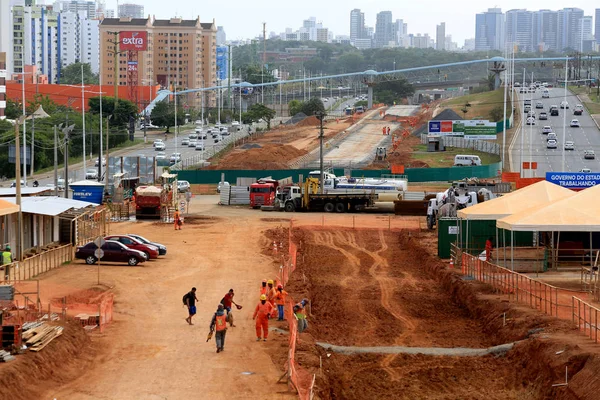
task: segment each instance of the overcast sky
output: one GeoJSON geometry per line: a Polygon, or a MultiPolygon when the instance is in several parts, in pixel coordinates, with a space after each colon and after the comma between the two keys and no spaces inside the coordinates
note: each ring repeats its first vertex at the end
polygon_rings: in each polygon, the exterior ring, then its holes
{"type": "MultiPolygon", "coordinates": [[[[203,22],[209,22],[214,18],[218,25],[224,26],[228,40],[233,39],[252,38],[262,33],[262,22],[267,22],[267,37],[270,32],[282,33],[287,27],[295,30],[302,26],[302,21],[313,16],[336,35],[349,35],[350,10],[360,8],[365,14],[365,24],[375,27],[376,14],[380,11],[392,11],[393,19],[403,19],[408,25],[408,33],[428,33],[434,38],[437,23],[446,22],[446,34],[451,36],[462,47],[464,40],[475,36],[475,14],[496,6],[501,7],[503,12],[512,9],[522,8],[526,3],[528,10],[550,9],[556,10],[568,7],[575,7],[583,9],[586,15],[594,15],[595,7],[600,8],[600,0],[584,0],[569,2],[552,0],[534,1],[523,1],[509,0],[494,2],[463,0],[430,0],[426,1],[372,0],[304,0],[300,1],[278,0],[228,0],[214,1],[166,0],[120,0],[144,5],[146,14],[155,15],[156,18],[169,18],[176,15],[188,19],[195,18],[198,14],[203,22]]],[[[107,8],[116,8],[116,0],[107,0],[107,8]]]]}

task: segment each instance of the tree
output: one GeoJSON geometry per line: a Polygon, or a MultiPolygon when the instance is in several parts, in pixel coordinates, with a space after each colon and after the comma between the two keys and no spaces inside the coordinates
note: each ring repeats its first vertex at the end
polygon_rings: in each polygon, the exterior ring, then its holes
{"type": "Polygon", "coordinates": [[[381,102],[390,105],[401,102],[405,98],[414,95],[414,87],[403,78],[395,81],[379,82],[374,88],[374,95],[378,102],[381,102]]]}
{"type": "Polygon", "coordinates": [[[314,115],[317,112],[325,112],[325,108],[323,102],[318,98],[311,98],[311,99],[307,101],[302,104],[302,112],[308,116],[314,115]]]}
{"type": "Polygon", "coordinates": [[[270,121],[274,118],[276,114],[275,110],[270,109],[263,104],[258,103],[251,106],[248,111],[249,116],[253,121],[257,122],[261,119],[267,122],[267,129],[270,130],[270,121]]]}
{"type": "Polygon", "coordinates": [[[288,103],[288,107],[289,115],[293,116],[297,114],[302,111],[303,102],[302,102],[298,100],[293,100],[288,103]]]}
{"type": "MultiPolygon", "coordinates": [[[[110,124],[113,126],[124,127],[128,126],[131,117],[137,117],[138,111],[137,106],[131,101],[123,99],[118,99],[116,113],[114,106],[114,97],[102,97],[103,116],[113,115],[110,124]]],[[[88,104],[90,113],[95,114],[99,114],[100,108],[100,97],[94,97],[89,99],[88,104]]]]}
{"type": "Polygon", "coordinates": [[[8,99],[6,104],[5,113],[6,118],[14,120],[18,118],[19,116],[23,115],[21,105],[21,103],[8,99]]]}
{"type": "Polygon", "coordinates": [[[88,63],[83,64],[81,63],[74,63],[63,67],[61,71],[60,84],[69,84],[76,85],[82,83],[82,65],[83,67],[83,80],[84,84],[98,84],[99,80],[98,74],[94,74],[91,69],[91,65],[88,63]]]}
{"type": "Polygon", "coordinates": [[[495,90],[495,75],[493,74],[488,74],[487,78],[485,79],[484,83],[487,87],[489,91],[495,90]]]}
{"type": "Polygon", "coordinates": [[[276,81],[276,79],[266,68],[262,69],[260,65],[248,65],[242,69],[242,75],[245,81],[252,84],[256,84],[272,82],[276,81]]]}
{"type": "Polygon", "coordinates": [[[30,114],[37,110],[40,105],[41,105],[44,111],[49,114],[53,114],[60,109],[60,110],[64,111],[67,107],[59,105],[47,95],[35,94],[34,99],[28,102],[26,109],[27,113],[30,114]]]}
{"type": "MultiPolygon", "coordinates": [[[[174,103],[168,103],[163,101],[156,104],[151,113],[150,117],[152,122],[157,126],[166,127],[166,132],[169,132],[169,128],[175,124],[175,114],[174,103]]],[[[177,124],[182,125],[185,120],[185,116],[183,110],[178,109],[177,116],[177,124]]]]}
{"type": "Polygon", "coordinates": [[[496,122],[502,120],[504,116],[504,110],[502,106],[498,106],[489,111],[489,115],[490,121],[496,122]]]}

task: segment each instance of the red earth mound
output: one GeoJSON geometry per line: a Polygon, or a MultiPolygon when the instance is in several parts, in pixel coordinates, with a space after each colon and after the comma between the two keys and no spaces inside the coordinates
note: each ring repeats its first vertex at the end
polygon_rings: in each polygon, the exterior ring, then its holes
{"type": "Polygon", "coordinates": [[[282,144],[262,144],[260,148],[242,149],[237,149],[229,153],[219,160],[218,164],[210,166],[210,169],[254,169],[258,170],[277,169],[283,169],[288,168],[289,162],[308,153],[304,150],[300,150],[293,146],[282,144]]]}

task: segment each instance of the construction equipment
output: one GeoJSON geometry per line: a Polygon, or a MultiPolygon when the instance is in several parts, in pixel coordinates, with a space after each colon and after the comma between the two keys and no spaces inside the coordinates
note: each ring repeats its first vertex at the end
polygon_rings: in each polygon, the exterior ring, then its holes
{"type": "Polygon", "coordinates": [[[161,188],[154,186],[139,186],[136,190],[136,219],[151,218],[161,219],[161,198],[163,191],[161,188]]]}
{"type": "Polygon", "coordinates": [[[215,330],[211,329],[208,334],[207,337],[206,343],[207,342],[208,342],[212,339],[214,332],[214,331],[215,330]]]}

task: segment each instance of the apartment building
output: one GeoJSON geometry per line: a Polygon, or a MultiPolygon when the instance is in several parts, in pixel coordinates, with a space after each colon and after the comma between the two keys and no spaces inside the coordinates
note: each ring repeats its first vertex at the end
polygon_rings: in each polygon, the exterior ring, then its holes
{"type": "Polygon", "coordinates": [[[2,52],[0,55],[0,120],[5,119],[6,97],[6,84],[7,72],[6,57],[6,53],[2,52]]]}
{"type": "Polygon", "coordinates": [[[60,61],[63,67],[70,64],[79,62],[84,63],[89,63],[93,72],[98,74],[99,70],[99,32],[98,28],[100,21],[88,18],[85,11],[73,12],[68,11],[60,13],[59,19],[60,55],[60,61]]]}

